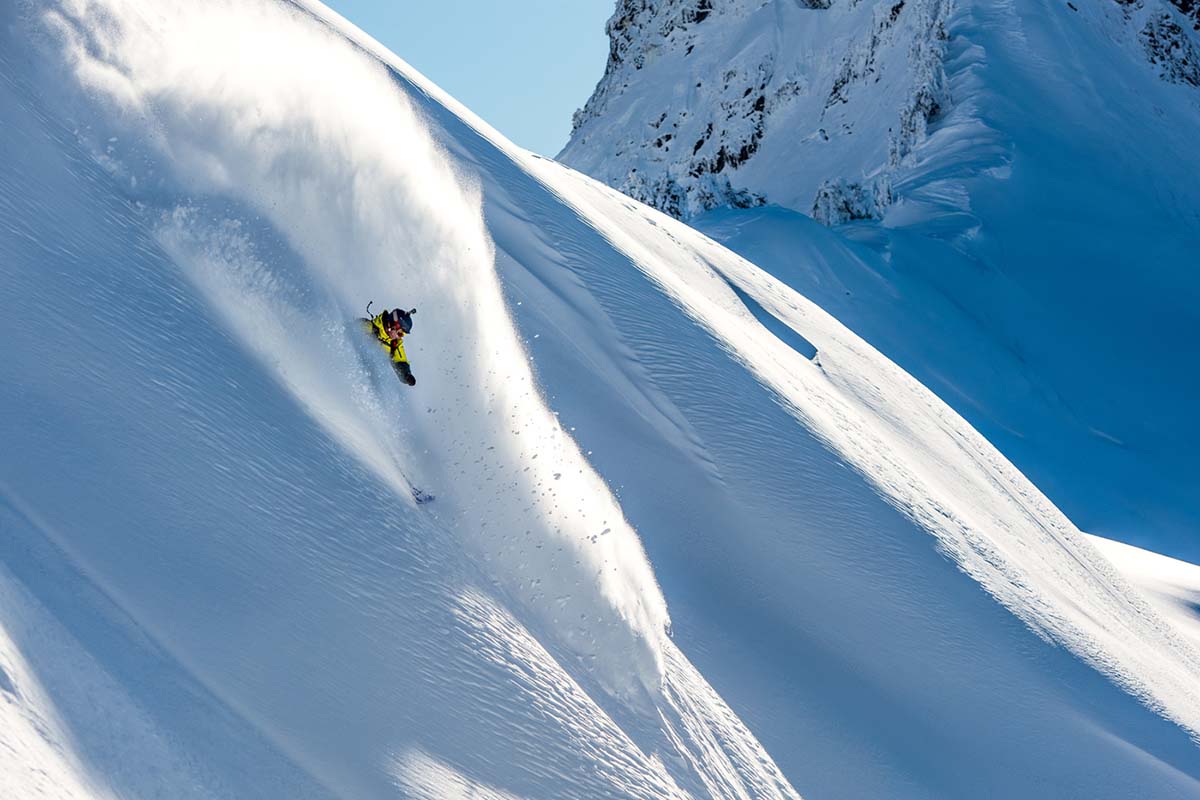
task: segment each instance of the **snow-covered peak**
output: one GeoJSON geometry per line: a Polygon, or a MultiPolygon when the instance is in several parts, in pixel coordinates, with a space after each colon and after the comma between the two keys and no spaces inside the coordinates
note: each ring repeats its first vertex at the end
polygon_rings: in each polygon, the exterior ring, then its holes
{"type": "Polygon", "coordinates": [[[683,24],[677,3],[632,4],[637,21],[583,113],[563,157],[569,163],[665,211],[691,220],[836,313],[962,412],[1081,524],[1098,533],[1198,558],[1193,521],[1200,512],[1199,478],[1186,454],[1200,447],[1200,429],[1188,403],[1198,384],[1193,370],[1179,369],[1200,322],[1194,251],[1200,232],[1200,175],[1197,5],[1187,0],[1060,2],[1056,0],[845,2],[818,9],[794,2],[715,4],[703,20],[683,24]],[[771,209],[693,216],[711,206],[779,205],[834,227],[846,246],[852,273],[839,275],[831,264],[798,257],[812,233],[803,222],[771,209]]]}
{"type": "Polygon", "coordinates": [[[948,101],[941,66],[945,36],[943,22],[951,4],[942,0],[900,0],[890,3],[735,0],[628,1],[620,3],[608,26],[612,46],[606,72],[592,97],[576,115],[573,136],[560,158],[637,198],[676,216],[688,217],[720,205],[748,206],[771,202],[809,211],[814,205],[835,203],[828,190],[816,201],[817,190],[826,179],[848,176],[865,186],[860,190],[862,213],[872,213],[887,202],[889,189],[883,171],[905,156],[922,137],[928,120],[941,112],[948,101]]]}
{"type": "MultiPolygon", "coordinates": [[[[963,418],[801,292],[694,230],[577,172],[514,147],[414,71],[316,3],[266,0],[67,0],[0,7],[0,331],[6,375],[0,389],[0,796],[656,798],[939,797],[1187,797],[1200,787],[1200,668],[1194,650],[1088,543],[1076,526],[963,418]],[[420,309],[408,347],[418,385],[401,387],[358,321],[368,300],[420,309]],[[433,503],[414,503],[413,483],[438,495],[433,503]]],[[[860,267],[859,252],[808,219],[794,241],[812,272],[860,267]]]]}
{"type": "MultiPolygon", "coordinates": [[[[779,204],[831,223],[883,216],[907,177],[903,169],[934,123],[944,120],[954,103],[975,104],[975,87],[960,93],[948,87],[946,59],[972,61],[971,43],[949,45],[948,19],[961,20],[992,4],[944,0],[894,0],[885,3],[847,0],[621,0],[607,27],[611,42],[609,62],[593,95],[575,116],[572,137],[559,158],[630,195],[675,216],[689,218],[714,207],[779,204]]],[[[1130,60],[1130,68],[1156,71],[1165,81],[1194,86],[1200,84],[1199,11],[1192,0],[1105,0],[1100,9],[1064,5],[1078,18],[1108,14],[1103,35],[1112,39],[1109,57],[1130,60]]],[[[1069,45],[1057,42],[1029,58],[1052,70],[1088,69],[1069,55],[1069,45]]],[[[1008,6],[1028,6],[1029,13],[1059,13],[1034,0],[1008,6]]]]}

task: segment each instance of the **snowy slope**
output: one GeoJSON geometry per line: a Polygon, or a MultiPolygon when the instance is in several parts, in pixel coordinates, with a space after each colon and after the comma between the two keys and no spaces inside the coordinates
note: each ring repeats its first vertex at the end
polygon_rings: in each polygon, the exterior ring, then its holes
{"type": "Polygon", "coordinates": [[[614,56],[563,155],[565,162],[666,210],[689,217],[717,206],[771,204],[741,212],[718,208],[695,220],[698,226],[826,308],[951,404],[1086,530],[1194,560],[1199,559],[1200,475],[1191,456],[1200,444],[1193,399],[1200,388],[1193,362],[1200,290],[1194,267],[1200,229],[1196,138],[1200,133],[1200,42],[1195,3],[1169,0],[1083,2],[910,0],[894,3],[713,2],[703,20],[680,23],[684,0],[621,3],[610,24],[614,56]],[[800,215],[839,225],[830,237],[800,215]]]}
{"type": "MultiPolygon", "coordinates": [[[[91,722],[49,690],[30,713],[64,719],[67,761],[82,765],[56,786],[96,785],[100,795],[301,796],[439,795],[460,786],[524,796],[794,795],[765,754],[664,637],[666,610],[637,540],[609,492],[544,406],[503,305],[476,194],[458,178],[387,71],[306,14],[275,3],[150,6],[114,3],[33,8],[5,20],[5,174],[5,361],[19,379],[4,383],[6,558],[17,577],[152,719],[148,735],[171,743],[200,775],[176,781],[147,750],[144,771],[119,751],[92,752],[91,722]],[[414,344],[421,393],[404,395],[352,322],[370,297],[412,301],[430,321],[427,345],[414,344]],[[108,628],[133,626],[142,655],[130,656],[125,637],[97,634],[97,615],[108,628]],[[410,479],[439,495],[429,510],[412,504],[410,479]],[[41,576],[65,563],[74,569],[65,589],[41,576]],[[54,91],[65,78],[87,93],[54,91]],[[97,611],[88,591],[111,600],[97,611]],[[149,663],[164,676],[143,681],[149,663]]],[[[34,684],[13,669],[15,693],[35,704],[34,684]]],[[[40,781],[32,754],[26,777],[40,781]]]]}
{"type": "Polygon", "coordinates": [[[958,415],[809,300],[703,236],[572,171],[521,151],[324,8],[259,0],[205,4],[96,0],[5,9],[0,47],[1,130],[0,327],[9,379],[0,386],[4,454],[0,462],[0,659],[6,777],[22,796],[485,797],[739,797],[1186,796],[1200,791],[1200,663],[1194,650],[1035,488],[958,415]],[[419,384],[404,392],[352,322],[369,299],[419,308],[409,350],[419,384]],[[438,495],[431,505],[412,502],[412,483],[438,495]]]}
{"type": "Polygon", "coordinates": [[[1162,617],[1170,621],[1172,625],[1190,641],[1193,647],[1200,648],[1200,565],[1191,564],[1100,537],[1092,537],[1093,543],[1117,568],[1124,578],[1141,590],[1162,617]]]}

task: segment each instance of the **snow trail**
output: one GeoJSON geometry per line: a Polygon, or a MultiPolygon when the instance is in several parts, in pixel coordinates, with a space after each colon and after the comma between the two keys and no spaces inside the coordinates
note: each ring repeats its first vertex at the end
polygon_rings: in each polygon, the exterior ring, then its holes
{"type": "Polygon", "coordinates": [[[272,2],[154,3],[137,0],[65,0],[42,16],[83,90],[119,112],[119,119],[97,113],[92,149],[156,224],[158,241],[206,297],[237,339],[260,358],[306,410],[361,462],[403,494],[407,488],[399,469],[438,495],[436,517],[490,565],[489,572],[577,655],[596,662],[596,677],[617,696],[633,697],[662,683],[661,638],[668,612],[640,543],[609,491],[546,407],[504,302],[476,188],[455,171],[402,91],[380,64],[299,11],[272,2]],[[399,304],[419,309],[407,349],[419,382],[414,391],[402,391],[353,322],[371,298],[378,308],[399,304]]]}

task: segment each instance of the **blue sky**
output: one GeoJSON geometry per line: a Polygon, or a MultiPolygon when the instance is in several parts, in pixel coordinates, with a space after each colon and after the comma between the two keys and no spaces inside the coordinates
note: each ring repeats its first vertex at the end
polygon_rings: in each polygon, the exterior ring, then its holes
{"type": "Polygon", "coordinates": [[[585,102],[602,75],[609,49],[604,24],[615,8],[615,0],[523,0],[519,3],[500,3],[493,0],[441,0],[429,3],[412,0],[324,0],[327,5],[360,27],[520,145],[547,156],[555,156],[569,136],[571,113],[585,102]]]}

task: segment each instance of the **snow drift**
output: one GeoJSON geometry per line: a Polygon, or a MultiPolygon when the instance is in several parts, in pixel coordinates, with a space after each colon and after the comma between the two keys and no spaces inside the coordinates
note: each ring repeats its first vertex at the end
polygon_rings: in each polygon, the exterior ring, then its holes
{"type": "Polygon", "coordinates": [[[170,796],[511,797],[888,797],[1181,795],[1198,787],[1196,653],[1029,482],[953,411],[809,300],[703,236],[576,173],[518,150],[387,52],[316,4],[74,1],[4,10],[0,199],[8,225],[0,233],[0,335],[13,380],[0,385],[0,476],[3,741],[13,750],[17,791],[170,796]],[[419,384],[401,388],[353,321],[369,299],[419,308],[409,350],[419,384]],[[438,495],[434,504],[414,505],[411,483],[438,495]]]}
{"type": "Polygon", "coordinates": [[[53,671],[21,669],[20,653],[38,650],[15,634],[8,680],[26,715],[45,735],[17,751],[28,770],[45,761],[38,748],[65,751],[46,784],[60,793],[82,785],[97,793],[283,796],[372,796],[457,790],[659,797],[701,792],[795,796],[757,743],[681,656],[664,652],[666,609],[640,544],[612,495],[544,404],[502,296],[476,188],[456,171],[388,70],[307,13],[280,3],[210,4],[73,3],[6,10],[5,105],[20,124],[6,129],[3,193],[18,231],[4,243],[12,369],[7,419],[40,421],[12,432],[4,486],[9,561],[51,615],[64,619],[69,683],[96,672],[102,716],[146,718],[142,738],[170,742],[148,767],[129,765],[140,746],[108,747],[94,715],[53,671]],[[416,305],[428,338],[410,345],[421,393],[403,394],[354,320],[368,300],[416,305]],[[38,335],[42,291],[53,297],[60,328],[50,339],[38,335]],[[437,495],[436,506],[417,509],[410,497],[414,481],[437,495]],[[71,267],[46,273],[46,246],[71,267]],[[62,568],[62,581],[44,586],[38,576],[62,568]],[[68,451],[79,468],[53,465],[68,451]],[[42,480],[62,468],[72,481],[42,480]]]}
{"type": "MultiPolygon", "coordinates": [[[[547,622],[559,616],[555,629],[590,652],[640,653],[643,681],[656,686],[666,609],[637,540],[612,498],[542,403],[501,297],[477,195],[466,192],[409,104],[382,69],[304,15],[272,3],[149,6],[95,2],[48,12],[46,22],[63,40],[65,55],[83,86],[120,111],[133,147],[148,139],[156,150],[138,152],[146,162],[130,168],[114,147],[104,157],[135,199],[164,208],[156,235],[169,254],[186,269],[245,345],[270,364],[297,399],[341,442],[388,481],[402,452],[435,452],[443,469],[410,473],[429,486],[473,486],[471,493],[449,493],[443,516],[475,538],[487,557],[499,559],[514,592],[536,582],[547,622]],[[443,335],[414,346],[430,369],[422,381],[423,413],[399,413],[406,435],[396,442],[394,413],[360,414],[362,390],[348,370],[329,372],[329,363],[356,365],[353,342],[334,334],[373,297],[416,303],[443,335]],[[230,205],[241,206],[279,234],[291,256],[257,252],[230,205]],[[542,545],[499,546],[493,532],[519,529],[542,545]],[[583,587],[596,587],[598,598],[584,598],[583,587]],[[604,539],[593,544],[586,537],[603,530],[604,539]],[[549,597],[571,599],[547,609],[549,597]]],[[[605,677],[618,682],[625,668],[605,677]]]]}
{"type": "Polygon", "coordinates": [[[819,304],[955,407],[1081,526],[1089,531],[1192,561],[1199,560],[1200,477],[1191,455],[1200,445],[1200,427],[1190,405],[1200,386],[1192,368],[1199,290],[1193,267],[1200,226],[1196,216],[1200,90],[1193,76],[1200,47],[1195,4],[1184,0],[1104,0],[1086,4],[1041,0],[911,0],[890,3],[634,0],[619,3],[609,26],[613,56],[560,159],[673,215],[685,218],[819,304]],[[803,214],[839,228],[841,242],[813,228],[803,214]],[[762,206],[735,214],[720,206],[762,206]],[[813,237],[829,244],[814,258],[813,237]]]}

